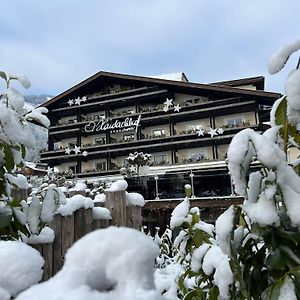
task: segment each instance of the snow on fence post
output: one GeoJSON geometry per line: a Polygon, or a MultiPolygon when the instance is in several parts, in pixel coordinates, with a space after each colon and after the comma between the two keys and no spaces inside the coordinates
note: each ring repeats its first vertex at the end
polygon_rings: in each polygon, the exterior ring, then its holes
{"type": "Polygon", "coordinates": [[[121,226],[127,226],[126,209],[126,198],[125,191],[107,191],[105,192],[106,196],[106,208],[108,208],[111,212],[112,219],[111,221],[111,225],[120,227],[121,226]]]}

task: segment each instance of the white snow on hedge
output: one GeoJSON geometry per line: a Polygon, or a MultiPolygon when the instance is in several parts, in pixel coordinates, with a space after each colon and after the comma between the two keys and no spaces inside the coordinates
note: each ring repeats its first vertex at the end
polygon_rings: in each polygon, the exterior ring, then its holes
{"type": "Polygon", "coordinates": [[[176,206],[171,215],[170,225],[171,229],[173,229],[180,226],[181,225],[188,219],[186,218],[189,212],[189,207],[190,205],[188,197],[186,197],[181,203],[176,206]]]}
{"type": "Polygon", "coordinates": [[[290,277],[287,276],[284,281],[284,283],[280,289],[280,293],[278,299],[287,300],[297,300],[297,297],[295,293],[295,286],[290,277]]]}
{"type": "Polygon", "coordinates": [[[213,245],[207,252],[203,259],[202,269],[206,275],[211,275],[215,269],[214,278],[214,283],[218,286],[220,293],[220,299],[229,299],[229,285],[233,283],[233,274],[230,267],[229,263],[229,259],[227,255],[223,253],[220,247],[213,245]]]}
{"type": "Polygon", "coordinates": [[[23,111],[24,101],[25,103],[25,98],[15,89],[11,87],[10,86],[7,90],[7,97],[10,104],[14,110],[18,112],[22,112],[23,111]]]}
{"type": "Polygon", "coordinates": [[[0,264],[1,268],[0,277],[0,295],[5,295],[4,291],[11,296],[16,296],[20,292],[34,284],[38,283],[41,278],[43,273],[42,268],[44,264],[44,261],[39,252],[31,247],[21,242],[15,241],[0,241],[0,264]]]}
{"type": "Polygon", "coordinates": [[[287,210],[287,213],[290,219],[293,226],[300,227],[300,193],[295,191],[287,185],[283,185],[285,186],[282,186],[282,190],[284,198],[285,205],[287,210]]]}
{"type": "Polygon", "coordinates": [[[270,58],[268,62],[268,69],[271,75],[272,74],[279,72],[285,65],[291,54],[299,49],[300,49],[300,40],[297,40],[281,48],[273,54],[270,58]]]}
{"type": "Polygon", "coordinates": [[[56,185],[52,184],[51,184],[47,187],[47,191],[45,196],[43,200],[41,214],[41,220],[45,222],[51,222],[56,211],[59,205],[63,205],[66,204],[66,199],[65,195],[61,189],[56,187],[56,185]]]}
{"type": "Polygon", "coordinates": [[[298,69],[291,71],[286,81],[285,90],[286,88],[287,101],[288,105],[287,106],[287,112],[290,123],[295,124],[299,123],[300,121],[300,83],[299,85],[300,79],[300,70],[298,69]]]}
{"type": "Polygon", "coordinates": [[[214,230],[215,230],[213,225],[202,221],[200,221],[193,226],[193,230],[198,229],[199,229],[207,233],[208,235],[213,236],[213,234],[214,230]]]}
{"type": "Polygon", "coordinates": [[[16,176],[15,176],[11,174],[7,173],[6,172],[5,177],[11,184],[15,185],[20,189],[26,189],[28,188],[28,184],[27,179],[24,175],[20,174],[16,174],[16,176]]]}
{"type": "Polygon", "coordinates": [[[66,253],[64,266],[60,272],[46,282],[34,286],[25,291],[18,296],[16,300],[38,300],[42,299],[53,300],[73,300],[77,299],[100,300],[131,300],[135,299],[144,300],[160,300],[164,299],[155,288],[153,270],[153,262],[158,254],[159,250],[152,240],[144,234],[134,229],[111,227],[94,231],[86,235],[74,244],[66,253]]]}
{"type": "Polygon", "coordinates": [[[138,206],[143,207],[145,203],[144,197],[141,194],[133,192],[130,193],[126,192],[126,205],[129,206],[138,206]]]}
{"type": "Polygon", "coordinates": [[[96,202],[105,203],[106,201],[106,195],[104,193],[100,193],[95,195],[94,202],[96,202]]]}
{"type": "Polygon", "coordinates": [[[193,252],[191,260],[191,270],[194,272],[199,272],[200,269],[202,265],[202,260],[204,256],[210,247],[210,245],[208,244],[203,244],[198,248],[196,248],[193,252]]]}
{"type": "Polygon", "coordinates": [[[231,244],[230,246],[231,237],[231,233],[233,229],[234,223],[234,207],[232,204],[224,213],[220,215],[216,221],[216,227],[215,225],[216,235],[216,240],[218,244],[221,248],[224,253],[228,255],[230,255],[231,251],[230,250],[231,244]]]}
{"type": "Polygon", "coordinates": [[[250,203],[246,202],[242,207],[251,220],[252,222],[260,224],[262,226],[272,225],[277,226],[280,224],[280,218],[277,211],[274,201],[274,196],[276,192],[276,186],[272,185],[262,192],[259,197],[257,203],[250,203]]]}
{"type": "Polygon", "coordinates": [[[177,282],[179,277],[184,271],[184,269],[182,265],[178,263],[172,263],[161,269],[156,269],[154,274],[155,278],[155,283],[156,287],[160,293],[164,293],[163,295],[168,299],[174,300],[177,299],[177,292],[178,286],[177,282]]]}
{"type": "Polygon", "coordinates": [[[94,221],[95,220],[108,220],[112,219],[110,210],[106,208],[102,207],[94,207],[92,212],[94,221]]]}
{"type": "Polygon", "coordinates": [[[36,108],[35,108],[30,112],[25,115],[25,119],[28,121],[35,121],[40,124],[46,128],[47,128],[50,126],[50,122],[49,120],[44,114],[48,113],[48,109],[44,107],[38,107],[36,108]]]}
{"type": "Polygon", "coordinates": [[[52,243],[54,240],[55,236],[55,232],[50,228],[46,226],[46,227],[43,228],[39,234],[34,234],[29,237],[27,241],[28,244],[41,244],[52,243]]]}
{"type": "Polygon", "coordinates": [[[70,192],[75,191],[86,191],[87,187],[85,183],[83,182],[78,182],[80,181],[76,182],[76,183],[74,187],[69,189],[70,192]]]}
{"type": "Polygon", "coordinates": [[[60,214],[63,216],[65,216],[72,215],[75,211],[80,209],[81,208],[86,208],[84,209],[92,208],[94,207],[94,203],[92,199],[88,197],[83,196],[78,194],[66,199],[66,204],[60,205],[56,212],[56,214],[60,214]]]}

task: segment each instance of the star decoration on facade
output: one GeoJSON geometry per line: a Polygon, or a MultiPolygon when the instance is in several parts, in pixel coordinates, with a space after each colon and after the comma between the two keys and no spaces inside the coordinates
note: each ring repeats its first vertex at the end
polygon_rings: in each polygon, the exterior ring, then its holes
{"type": "Polygon", "coordinates": [[[87,97],[85,96],[81,98],[82,103],[83,102],[86,102],[87,101],[87,97]]]}
{"type": "Polygon", "coordinates": [[[75,105],[80,105],[82,101],[80,97],[78,97],[73,101],[75,101],[75,105]]]}
{"type": "Polygon", "coordinates": [[[198,136],[204,136],[205,130],[204,131],[201,127],[198,131],[198,136]]]}
{"type": "Polygon", "coordinates": [[[218,134],[223,134],[224,133],[224,129],[222,128],[218,128],[217,131],[218,134]]]}
{"type": "Polygon", "coordinates": [[[69,106],[72,106],[74,104],[74,100],[71,100],[71,98],[68,102],[69,106]]]}
{"type": "Polygon", "coordinates": [[[65,149],[65,153],[69,155],[70,154],[72,150],[68,147],[65,149]]]}
{"type": "Polygon", "coordinates": [[[181,108],[179,104],[178,104],[174,106],[174,111],[175,111],[179,112],[181,108]]]}
{"type": "Polygon", "coordinates": [[[166,98],[166,101],[164,103],[167,107],[168,108],[173,105],[172,101],[174,100],[172,99],[166,98]]]}
{"type": "Polygon", "coordinates": [[[75,154],[77,154],[81,153],[80,147],[79,147],[76,145],[75,144],[74,150],[75,154]]]}
{"type": "Polygon", "coordinates": [[[88,152],[87,151],[83,151],[82,154],[85,158],[88,154],[88,152]]]}
{"type": "Polygon", "coordinates": [[[163,110],[164,112],[168,112],[168,106],[164,106],[163,110]]]}
{"type": "Polygon", "coordinates": [[[217,135],[217,129],[214,129],[210,128],[210,130],[206,133],[210,134],[211,138],[212,137],[216,135],[217,137],[218,133],[217,135]]]}

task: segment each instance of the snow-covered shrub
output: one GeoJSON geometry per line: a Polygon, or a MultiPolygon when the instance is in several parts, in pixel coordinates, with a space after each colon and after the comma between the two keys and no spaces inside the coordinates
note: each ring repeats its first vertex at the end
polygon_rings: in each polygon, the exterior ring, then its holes
{"type": "Polygon", "coordinates": [[[130,153],[128,157],[126,159],[127,165],[128,163],[128,168],[127,168],[125,173],[128,172],[131,174],[136,174],[138,177],[140,174],[141,168],[145,167],[150,165],[151,155],[152,154],[149,154],[141,152],[133,152],[135,153],[130,153]]]}
{"type": "MultiPolygon", "coordinates": [[[[179,204],[174,210],[171,220],[171,228],[179,227],[181,230],[174,242],[172,250],[178,252],[172,259],[171,265],[181,263],[182,271],[175,281],[178,285],[177,291],[179,299],[300,299],[300,179],[293,167],[299,165],[299,159],[291,166],[287,161],[287,150],[289,146],[300,148],[300,138],[297,130],[300,120],[300,72],[298,63],[298,67],[289,74],[286,85],[286,97],[281,98],[274,104],[271,114],[271,127],[263,135],[248,128],[240,132],[233,138],[228,151],[228,166],[236,192],[245,198],[243,205],[229,208],[218,218],[214,227],[200,221],[199,212],[194,209],[189,210],[188,199],[179,204]],[[253,160],[261,162],[262,170],[254,172],[249,175],[250,165],[253,160]]],[[[283,67],[291,54],[300,48],[300,40],[283,48],[273,55],[269,63],[270,72],[275,73],[283,67]]],[[[170,268],[165,266],[159,273],[170,268]]]]}
{"type": "Polygon", "coordinates": [[[67,252],[62,270],[46,282],[37,285],[30,288],[19,295],[16,299],[19,300],[62,299],[60,300],[79,299],[99,300],[98,299],[113,300],[117,299],[122,300],[161,300],[166,299],[157,292],[154,285],[153,266],[154,260],[158,253],[158,247],[151,239],[142,233],[134,229],[111,227],[94,231],[86,235],[75,243],[67,252]]]}
{"type": "Polygon", "coordinates": [[[40,213],[45,212],[45,207],[50,205],[50,189],[47,195],[45,203],[41,204],[40,199],[33,195],[29,204],[25,199],[18,199],[13,195],[13,190],[24,189],[28,189],[28,183],[26,178],[22,175],[17,173],[19,167],[25,166],[24,159],[26,154],[26,150],[35,147],[35,140],[32,129],[29,125],[32,122],[48,128],[50,122],[44,114],[48,110],[45,108],[37,108],[28,113],[24,114],[24,97],[10,85],[12,80],[17,80],[26,88],[30,87],[30,81],[23,75],[13,75],[0,71],[0,77],[6,81],[7,90],[0,96],[0,239],[17,239],[21,236],[25,241],[31,235],[37,236],[45,225],[46,219],[40,217],[40,213]]]}
{"type": "MultiPolygon", "coordinates": [[[[190,209],[189,199],[185,198],[174,210],[171,217],[171,230],[181,229],[180,230],[172,245],[171,251],[168,248],[168,239],[165,243],[164,247],[161,247],[161,252],[157,260],[159,269],[156,273],[156,281],[162,292],[167,296],[179,299],[216,299],[219,294],[222,300],[227,298],[230,284],[233,282],[233,275],[229,265],[229,257],[227,253],[223,252],[222,248],[227,248],[226,239],[222,238],[222,233],[216,236],[214,226],[201,221],[199,209],[195,207],[190,209]],[[170,254],[165,254],[167,250],[170,254]],[[168,281],[163,279],[168,277],[168,281]],[[159,283],[161,281],[165,284],[159,283]]],[[[223,225],[224,232],[228,232],[232,226],[231,220],[233,213],[233,206],[227,213],[223,220],[228,219],[223,225]]],[[[165,235],[170,236],[168,228],[166,232],[162,237],[165,235]]]]}

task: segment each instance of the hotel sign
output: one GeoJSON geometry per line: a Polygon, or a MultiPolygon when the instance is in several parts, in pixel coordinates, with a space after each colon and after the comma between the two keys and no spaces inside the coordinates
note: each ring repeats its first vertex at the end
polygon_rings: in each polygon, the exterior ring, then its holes
{"type": "Polygon", "coordinates": [[[137,132],[138,127],[141,119],[141,115],[140,114],[137,118],[127,117],[123,120],[121,121],[117,119],[116,120],[104,119],[103,119],[99,121],[91,121],[84,127],[83,131],[88,132],[93,132],[108,131],[108,130],[112,132],[121,131],[135,130],[137,132]]]}

